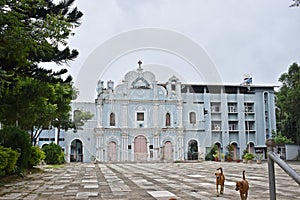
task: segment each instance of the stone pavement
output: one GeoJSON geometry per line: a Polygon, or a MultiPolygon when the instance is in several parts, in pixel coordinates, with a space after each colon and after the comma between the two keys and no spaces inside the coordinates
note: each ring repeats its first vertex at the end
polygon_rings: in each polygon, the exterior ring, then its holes
{"type": "MultiPolygon", "coordinates": [[[[235,182],[242,179],[242,172],[244,169],[250,186],[249,193],[249,200],[254,199],[260,200],[269,199],[267,163],[259,164],[254,163],[250,164],[222,162],[202,161],[204,162],[174,163],[126,163],[104,164],[78,163],[67,164],[64,168],[58,169],[44,169],[44,173],[36,173],[14,183],[8,183],[0,188],[0,200],[7,199],[36,199],[40,200],[47,199],[97,199],[110,200],[108,199],[129,200],[166,200],[172,197],[176,199],[226,200],[230,199],[239,200],[239,193],[234,190],[235,186],[235,182]],[[224,194],[218,198],[216,194],[214,173],[219,166],[222,166],[226,177],[224,194]]],[[[300,199],[300,186],[287,175],[275,163],[276,169],[276,188],[278,200],[300,199]]],[[[300,174],[300,162],[291,163],[289,164],[300,174]]]]}

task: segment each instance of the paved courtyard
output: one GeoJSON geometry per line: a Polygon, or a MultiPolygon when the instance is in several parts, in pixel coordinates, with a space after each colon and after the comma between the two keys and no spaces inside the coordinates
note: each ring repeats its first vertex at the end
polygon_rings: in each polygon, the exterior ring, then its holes
{"type": "MultiPolygon", "coordinates": [[[[15,183],[8,183],[0,188],[0,199],[83,199],[103,199],[107,200],[111,199],[126,200],[151,200],[155,199],[162,200],[166,200],[171,198],[188,200],[192,199],[211,200],[231,199],[238,200],[239,196],[238,192],[234,190],[235,186],[235,182],[242,179],[242,171],[245,170],[250,187],[248,200],[255,199],[260,200],[269,199],[267,168],[267,163],[259,164],[254,163],[252,164],[204,161],[203,162],[185,163],[127,163],[105,164],[77,163],[67,164],[64,168],[58,169],[44,169],[44,173],[35,173],[15,183]],[[222,166],[226,177],[225,186],[225,192],[222,196],[217,197],[215,186],[215,178],[214,173],[219,166],[222,166]]],[[[276,187],[278,200],[300,199],[300,186],[287,175],[276,164],[276,187]]],[[[300,174],[300,163],[289,163],[300,174]]]]}

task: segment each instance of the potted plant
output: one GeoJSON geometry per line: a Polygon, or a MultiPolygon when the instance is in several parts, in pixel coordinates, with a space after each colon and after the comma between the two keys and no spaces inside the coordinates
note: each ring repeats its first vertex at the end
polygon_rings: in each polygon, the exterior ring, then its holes
{"type": "Polygon", "coordinates": [[[232,162],[233,159],[232,154],[228,153],[226,155],[226,159],[228,162],[232,162]]]}
{"type": "Polygon", "coordinates": [[[217,149],[213,155],[215,161],[218,161],[219,155],[219,151],[217,149]]]}
{"type": "Polygon", "coordinates": [[[233,158],[233,156],[234,146],[232,144],[228,144],[226,147],[226,150],[228,151],[227,155],[226,153],[227,161],[232,162],[233,158]]]}
{"type": "Polygon", "coordinates": [[[247,163],[247,160],[245,159],[245,155],[250,152],[246,149],[244,149],[243,151],[242,160],[243,158],[243,163],[247,163]]]}
{"type": "Polygon", "coordinates": [[[248,163],[252,163],[252,161],[255,157],[255,155],[251,153],[247,152],[249,153],[244,154],[246,155],[244,156],[248,163]]]}
{"type": "Polygon", "coordinates": [[[224,162],[225,160],[225,154],[223,152],[221,155],[221,162],[224,162]]]}
{"type": "Polygon", "coordinates": [[[262,162],[263,154],[257,154],[256,157],[257,164],[261,164],[262,162]]]}

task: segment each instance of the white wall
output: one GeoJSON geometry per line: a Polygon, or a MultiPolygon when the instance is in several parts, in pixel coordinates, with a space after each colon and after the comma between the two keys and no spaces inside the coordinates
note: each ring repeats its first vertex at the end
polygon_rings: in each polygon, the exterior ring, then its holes
{"type": "Polygon", "coordinates": [[[300,149],[300,145],[290,144],[286,144],[286,160],[296,160],[298,155],[299,155],[300,149]]]}

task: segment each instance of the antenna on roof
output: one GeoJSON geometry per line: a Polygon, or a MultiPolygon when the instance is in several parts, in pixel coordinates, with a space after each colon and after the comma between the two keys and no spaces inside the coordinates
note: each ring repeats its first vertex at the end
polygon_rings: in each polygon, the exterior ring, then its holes
{"type": "Polygon", "coordinates": [[[252,83],[252,74],[250,73],[245,73],[243,76],[243,83],[242,81],[241,85],[246,86],[247,86],[248,90],[250,90],[250,86],[252,83]]]}

